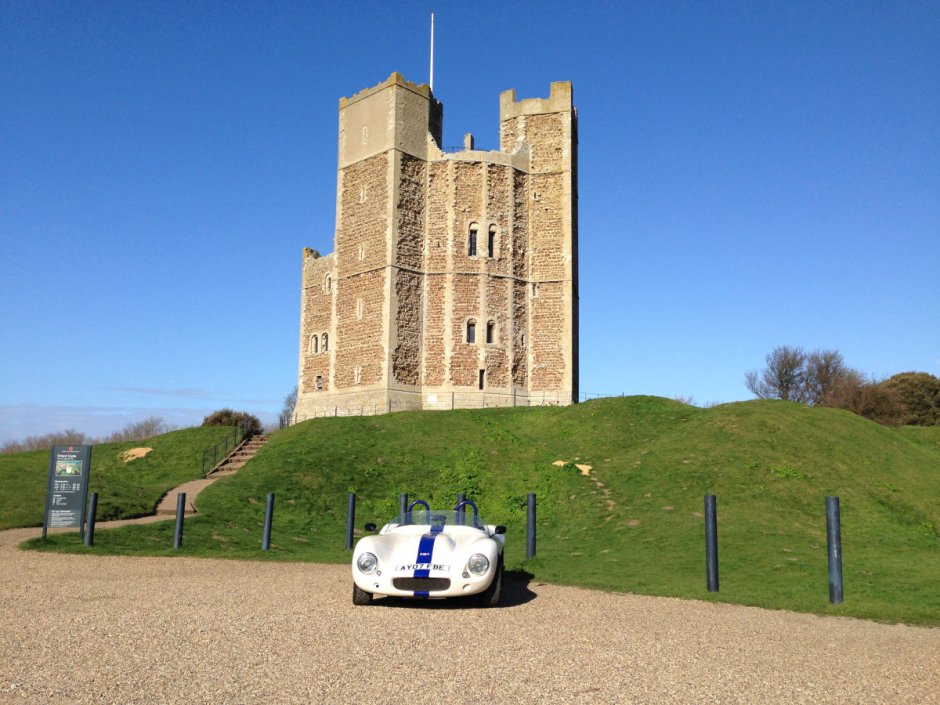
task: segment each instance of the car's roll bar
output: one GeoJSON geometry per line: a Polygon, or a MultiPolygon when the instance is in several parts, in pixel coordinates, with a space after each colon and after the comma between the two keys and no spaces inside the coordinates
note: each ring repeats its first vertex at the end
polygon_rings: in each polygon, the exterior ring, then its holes
{"type": "Polygon", "coordinates": [[[478,513],[478,509],[475,503],[471,500],[463,500],[455,505],[454,509],[462,523],[463,512],[461,511],[464,506],[469,505],[473,510],[473,524],[474,528],[479,528],[478,513]]]}

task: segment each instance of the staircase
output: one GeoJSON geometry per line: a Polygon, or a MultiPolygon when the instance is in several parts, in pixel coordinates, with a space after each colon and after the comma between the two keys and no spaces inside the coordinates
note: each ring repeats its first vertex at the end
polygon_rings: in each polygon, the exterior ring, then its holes
{"type": "Polygon", "coordinates": [[[233,474],[248,462],[268,440],[267,436],[256,435],[246,440],[216,466],[209,471],[204,479],[190,481],[170,490],[159,503],[156,511],[156,515],[175,515],[177,510],[177,494],[186,493],[186,500],[184,514],[189,515],[197,513],[195,502],[197,495],[206,487],[218,479],[233,474]]]}
{"type": "Polygon", "coordinates": [[[227,476],[233,474],[248,462],[268,440],[267,436],[259,435],[254,435],[240,445],[229,455],[207,473],[206,478],[215,478],[227,476]]]}

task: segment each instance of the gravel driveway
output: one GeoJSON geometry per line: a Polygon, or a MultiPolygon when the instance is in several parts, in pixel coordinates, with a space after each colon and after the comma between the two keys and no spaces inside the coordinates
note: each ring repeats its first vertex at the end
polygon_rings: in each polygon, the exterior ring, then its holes
{"type": "Polygon", "coordinates": [[[0,703],[769,703],[940,703],[940,629],[927,629],[690,601],[615,594],[518,581],[508,583],[508,606],[487,610],[437,603],[386,602],[356,609],[350,602],[351,580],[348,567],[213,560],[45,555],[15,550],[13,545],[39,530],[0,531],[0,703]]]}

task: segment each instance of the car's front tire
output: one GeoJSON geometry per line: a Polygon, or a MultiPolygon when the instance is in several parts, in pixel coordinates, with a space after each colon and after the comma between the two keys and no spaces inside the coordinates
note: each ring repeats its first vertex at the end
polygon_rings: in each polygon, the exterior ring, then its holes
{"type": "Polygon", "coordinates": [[[503,557],[500,555],[497,562],[496,573],[491,583],[478,597],[480,606],[485,607],[493,607],[498,606],[501,598],[501,592],[503,576],[503,557]]]}
{"type": "Polygon", "coordinates": [[[367,605],[371,603],[374,594],[361,589],[354,581],[352,599],[354,605],[367,605]]]}

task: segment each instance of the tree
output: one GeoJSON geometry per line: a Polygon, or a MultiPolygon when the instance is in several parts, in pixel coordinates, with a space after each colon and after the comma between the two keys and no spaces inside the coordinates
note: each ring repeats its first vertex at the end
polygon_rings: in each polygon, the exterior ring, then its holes
{"type": "Polygon", "coordinates": [[[259,434],[262,430],[262,425],[260,421],[257,417],[246,412],[237,412],[229,408],[226,408],[216,411],[204,418],[202,426],[239,426],[243,424],[247,424],[247,431],[252,434],[259,434]]]}
{"type": "Polygon", "coordinates": [[[298,386],[295,385],[292,391],[284,398],[282,410],[279,419],[281,428],[290,426],[296,404],[298,395],[298,386]]]}
{"type": "Polygon", "coordinates": [[[805,402],[812,405],[827,405],[831,396],[839,389],[857,382],[861,383],[863,379],[861,374],[845,365],[842,355],[837,350],[817,350],[807,355],[805,363],[805,402]]]}
{"type": "Polygon", "coordinates": [[[806,395],[805,378],[806,355],[801,348],[784,345],[776,348],[766,356],[767,367],[761,371],[749,371],[745,377],[745,384],[750,391],[760,398],[774,398],[799,402],[804,401],[806,395]]]}
{"type": "Polygon", "coordinates": [[[128,423],[120,431],[116,431],[106,438],[104,442],[120,442],[136,440],[141,440],[165,433],[172,430],[161,417],[155,416],[151,416],[140,421],[128,423]]]}
{"type": "Polygon", "coordinates": [[[870,420],[886,425],[896,425],[900,423],[903,413],[904,407],[899,396],[895,390],[881,382],[874,380],[865,380],[857,371],[851,371],[852,373],[833,389],[826,402],[826,406],[848,410],[870,420]]]}
{"type": "Polygon", "coordinates": [[[903,407],[901,423],[913,425],[940,425],[940,378],[924,372],[903,372],[895,375],[886,380],[883,384],[896,392],[903,407]]]}

